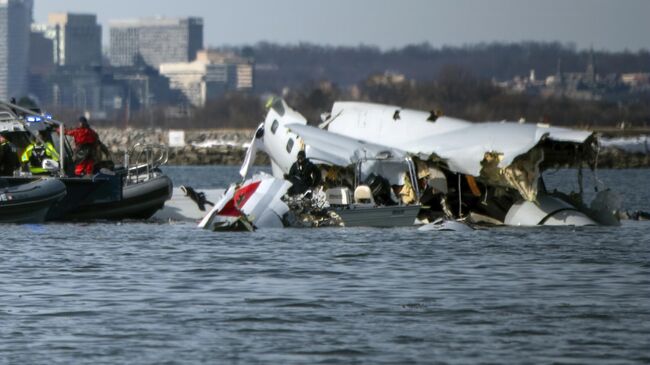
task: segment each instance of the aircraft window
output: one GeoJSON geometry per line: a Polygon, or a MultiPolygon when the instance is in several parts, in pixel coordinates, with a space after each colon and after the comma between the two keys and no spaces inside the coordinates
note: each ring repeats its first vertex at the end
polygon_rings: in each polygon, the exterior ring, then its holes
{"type": "Polygon", "coordinates": [[[293,139],[289,139],[288,143],[287,144],[286,149],[288,153],[292,153],[291,152],[294,146],[294,141],[293,139]]]}
{"type": "Polygon", "coordinates": [[[276,120],[274,120],[274,121],[271,128],[271,132],[274,134],[275,134],[279,126],[279,122],[276,120]]]}

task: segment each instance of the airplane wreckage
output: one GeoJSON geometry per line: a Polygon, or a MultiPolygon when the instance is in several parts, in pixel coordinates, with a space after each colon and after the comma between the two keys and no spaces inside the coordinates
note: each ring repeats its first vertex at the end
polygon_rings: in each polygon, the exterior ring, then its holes
{"type": "Polygon", "coordinates": [[[536,124],[505,122],[474,123],[432,113],[376,104],[352,102],[337,102],[318,127],[309,126],[306,119],[282,100],[275,100],[270,107],[266,119],[258,128],[240,172],[245,182],[233,184],[200,223],[199,227],[212,230],[253,230],[259,228],[355,226],[390,227],[420,225],[422,230],[460,230],[483,226],[565,226],[618,225],[619,197],[609,190],[601,189],[590,204],[583,203],[582,192],[568,194],[546,190],[542,172],[557,168],[576,168],[581,180],[583,166],[596,170],[599,148],[598,139],[594,133],[536,124]],[[288,174],[300,151],[319,169],[321,181],[318,187],[310,188],[288,174]],[[273,175],[259,174],[249,178],[248,174],[258,151],[265,151],[270,157],[273,175]]]}

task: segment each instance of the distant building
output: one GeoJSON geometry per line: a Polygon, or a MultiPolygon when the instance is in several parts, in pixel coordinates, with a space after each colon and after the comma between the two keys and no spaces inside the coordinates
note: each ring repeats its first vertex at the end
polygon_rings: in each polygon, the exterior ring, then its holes
{"type": "Polygon", "coordinates": [[[627,74],[622,74],[621,79],[624,84],[636,90],[637,89],[646,90],[650,89],[650,73],[629,73],[627,74]]]}
{"type": "MultiPolygon", "coordinates": [[[[95,74],[102,63],[101,41],[102,37],[102,31],[95,15],[85,14],[58,13],[49,15],[47,24],[31,24],[29,70],[29,90],[32,95],[37,97],[40,103],[46,105],[53,103],[67,107],[73,105],[88,105],[95,106],[94,98],[84,98],[94,102],[64,102],[71,99],[65,95],[73,93],[79,94],[79,82],[65,84],[70,87],[74,87],[75,91],[67,90],[55,92],[57,85],[61,85],[62,80],[70,79],[75,77],[75,71],[78,71],[79,79],[87,84],[91,74],[95,74]]],[[[90,95],[88,90],[84,95],[90,95]]]]}
{"type": "Polygon", "coordinates": [[[111,75],[113,80],[117,83],[121,84],[126,92],[125,98],[126,106],[131,111],[145,110],[155,106],[180,103],[185,100],[179,92],[170,89],[170,83],[169,79],[163,76],[156,70],[147,66],[132,67],[120,67],[107,70],[107,73],[111,75]]]}
{"type": "Polygon", "coordinates": [[[18,98],[24,96],[27,92],[29,50],[30,34],[30,26],[32,18],[33,0],[0,0],[0,100],[7,100],[13,97],[18,98]]]}
{"type": "Polygon", "coordinates": [[[558,59],[557,69],[554,75],[549,75],[543,80],[537,80],[533,69],[528,78],[515,77],[514,79],[501,82],[493,82],[498,86],[515,93],[523,93],[531,95],[539,95],[543,97],[556,97],[587,101],[599,101],[604,100],[612,102],[618,102],[631,99],[634,93],[644,90],[632,80],[638,80],[632,76],[622,77],[617,74],[599,75],[597,71],[596,62],[593,50],[589,50],[585,72],[565,72],[562,67],[562,62],[558,59]]]}
{"type": "Polygon", "coordinates": [[[367,84],[371,86],[394,86],[412,83],[404,74],[390,71],[385,72],[380,74],[374,74],[370,76],[366,81],[367,84]]]}
{"type": "Polygon", "coordinates": [[[198,50],[203,49],[203,20],[199,18],[161,19],[149,19],[114,21],[110,23],[110,62],[112,66],[131,66],[144,64],[157,68],[164,63],[189,62],[194,60],[198,50]]]}
{"type": "Polygon", "coordinates": [[[54,61],[54,40],[47,35],[47,26],[36,24],[32,24],[32,31],[30,35],[30,46],[29,53],[30,57],[29,66],[29,76],[28,89],[31,95],[36,96],[38,104],[50,102],[50,89],[48,81],[51,74],[55,72],[56,68],[54,61]]]}
{"type": "Polygon", "coordinates": [[[227,88],[231,90],[252,90],[254,86],[254,71],[255,65],[253,59],[239,56],[231,52],[222,52],[214,50],[202,50],[197,52],[196,61],[213,64],[223,64],[228,65],[228,83],[227,88]]]}
{"type": "Polygon", "coordinates": [[[56,65],[61,66],[78,66],[83,67],[94,66],[98,66],[102,64],[102,28],[97,22],[96,15],[88,14],[57,13],[48,15],[48,25],[40,27],[46,37],[52,39],[54,44],[54,52],[52,56],[56,65]]]}
{"type": "Polygon", "coordinates": [[[207,100],[214,99],[221,95],[227,90],[228,76],[228,67],[224,64],[212,64],[199,61],[188,63],[168,63],[160,65],[160,73],[170,79],[170,88],[180,91],[191,105],[198,107],[204,106],[207,100]]]}
{"type": "Polygon", "coordinates": [[[102,74],[100,68],[81,68],[69,66],[60,66],[55,73],[50,76],[49,83],[51,87],[51,100],[48,104],[52,106],[69,108],[93,114],[101,111],[102,99],[102,74]]]}
{"type": "Polygon", "coordinates": [[[196,61],[180,63],[165,63],[160,66],[160,73],[169,78],[171,88],[180,91],[191,105],[198,107],[204,106],[207,101],[218,97],[229,90],[252,90],[254,86],[254,60],[238,56],[232,53],[209,50],[202,50],[197,53],[196,61]]]}
{"type": "Polygon", "coordinates": [[[48,25],[40,24],[32,24],[31,26],[29,56],[30,54],[29,68],[30,74],[46,75],[54,71],[55,67],[55,61],[54,57],[55,49],[53,34],[50,30],[48,25]]]}
{"type": "Polygon", "coordinates": [[[185,100],[178,92],[170,89],[168,79],[160,75],[157,70],[147,66],[114,68],[108,67],[85,67],[59,66],[56,71],[48,77],[49,97],[47,105],[53,107],[71,109],[92,115],[96,119],[113,118],[117,116],[150,109],[157,106],[178,103],[185,100]]]}

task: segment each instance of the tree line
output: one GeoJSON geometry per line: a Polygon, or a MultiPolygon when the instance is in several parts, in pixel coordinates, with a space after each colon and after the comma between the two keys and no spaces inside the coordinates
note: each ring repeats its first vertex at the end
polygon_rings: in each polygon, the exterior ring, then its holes
{"type": "MultiPolygon", "coordinates": [[[[556,74],[559,64],[562,72],[585,72],[591,50],[578,50],[575,45],[556,42],[521,42],[517,43],[486,43],[457,47],[444,47],[436,48],[427,43],[407,46],[397,49],[383,50],[372,46],[344,47],[324,46],[306,43],[291,45],[263,43],[245,47],[233,47],[228,49],[253,58],[258,66],[256,73],[256,89],[260,92],[278,92],[287,87],[294,88],[302,86],[306,82],[327,79],[343,87],[356,84],[373,74],[391,71],[404,74],[407,78],[422,81],[434,80],[443,68],[449,65],[461,66],[482,78],[502,80],[511,79],[516,76],[527,76],[533,68],[540,77],[556,74]]],[[[616,52],[593,50],[598,72],[602,74],[642,72],[650,72],[650,54],[648,50],[616,52]]]]}
{"type": "MultiPolygon", "coordinates": [[[[490,80],[479,76],[463,66],[449,65],[442,68],[434,80],[419,82],[382,83],[372,76],[353,87],[341,87],[327,80],[305,83],[299,87],[287,90],[282,95],[289,105],[299,111],[313,124],[318,124],[322,113],[330,111],[333,103],[338,100],[361,101],[387,104],[427,111],[439,111],[447,115],[478,122],[507,120],[512,121],[524,120],[531,122],[587,128],[610,126],[615,126],[624,121],[627,126],[650,127],[650,92],[641,95],[633,101],[625,104],[602,101],[586,101],[511,93],[494,85],[490,80]]],[[[189,128],[255,128],[265,118],[267,97],[244,93],[229,93],[218,99],[209,101],[204,108],[199,109],[189,118],[167,118],[162,111],[157,111],[154,124],[158,127],[189,128]]],[[[131,119],[131,126],[151,127],[151,115],[141,114],[131,119]]]]}
{"type": "MultiPolygon", "coordinates": [[[[165,112],[167,105],[121,117],[109,123],[118,126],[177,128],[255,128],[264,118],[266,101],[270,95],[283,96],[291,105],[315,123],[319,120],[320,114],[331,109],[332,103],[337,100],[355,100],[383,103],[424,110],[442,110],[445,114],[475,121],[522,120],[568,126],[612,126],[624,122],[628,125],[643,126],[650,124],[650,94],[646,92],[624,103],[613,103],[601,101],[580,101],[563,98],[547,98],[522,94],[513,94],[494,86],[493,79],[510,79],[516,76],[526,76],[533,68],[540,77],[555,73],[559,65],[563,72],[585,72],[591,50],[579,50],[572,44],[534,42],[513,43],[495,43],[456,47],[435,48],[428,44],[413,45],[385,51],[373,46],[335,47],[309,44],[285,45],[262,43],[252,46],[227,48],[256,60],[255,91],[251,93],[230,92],[208,102],[203,108],[193,110],[188,117],[174,117],[165,112]],[[374,75],[384,75],[387,71],[405,75],[407,82],[377,82],[374,75]]],[[[595,50],[593,54],[599,74],[638,72],[650,72],[650,52],[644,50],[633,52],[611,52],[595,50]]],[[[62,110],[54,112],[73,118],[77,112],[62,110]]]]}

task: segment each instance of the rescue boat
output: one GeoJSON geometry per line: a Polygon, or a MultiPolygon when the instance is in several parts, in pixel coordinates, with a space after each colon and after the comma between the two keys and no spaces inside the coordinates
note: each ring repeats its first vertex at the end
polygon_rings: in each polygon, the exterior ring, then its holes
{"type": "MultiPolygon", "coordinates": [[[[64,134],[64,125],[47,115],[20,107],[11,103],[0,102],[0,132],[21,151],[38,135],[47,135],[61,157],[59,162],[48,161],[49,179],[64,187],[66,193],[59,199],[53,199],[52,205],[45,212],[44,219],[48,221],[74,220],[79,221],[136,219],[148,219],[157,211],[163,208],[165,202],[171,198],[172,190],[172,180],[159,169],[168,161],[168,151],[165,145],[136,144],[125,154],[123,162],[118,165],[111,159],[95,164],[95,174],[82,177],[74,176],[73,151],[64,134]]],[[[23,171],[16,171],[17,177],[5,177],[16,186],[35,184],[42,184],[42,178],[23,171]]],[[[58,197],[53,192],[53,198],[58,197]]]]}
{"type": "Polygon", "coordinates": [[[53,206],[64,198],[66,194],[66,187],[62,182],[56,179],[39,179],[35,181],[27,182],[20,179],[4,178],[0,180],[0,223],[12,223],[19,224],[40,223],[44,222],[48,213],[53,206]]]}

